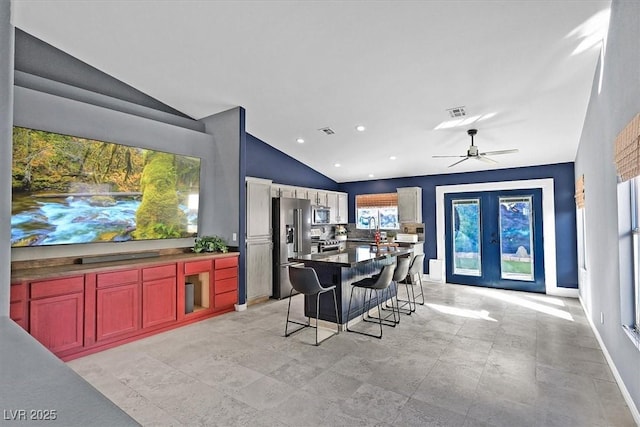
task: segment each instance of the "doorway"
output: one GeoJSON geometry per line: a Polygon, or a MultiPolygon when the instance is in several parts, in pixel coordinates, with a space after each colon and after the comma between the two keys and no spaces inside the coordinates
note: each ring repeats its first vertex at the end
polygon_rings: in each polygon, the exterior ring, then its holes
{"type": "Polygon", "coordinates": [[[445,194],[445,225],[446,279],[448,283],[454,283],[544,293],[545,287],[544,255],[542,209],[542,191],[538,188],[476,192],[454,193],[445,194]]]}

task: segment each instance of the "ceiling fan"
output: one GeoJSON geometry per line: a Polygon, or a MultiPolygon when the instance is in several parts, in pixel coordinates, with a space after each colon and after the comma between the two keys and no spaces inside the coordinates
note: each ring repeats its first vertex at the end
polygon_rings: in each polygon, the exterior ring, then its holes
{"type": "Polygon", "coordinates": [[[516,149],[502,150],[483,152],[479,152],[478,147],[474,145],[474,136],[478,133],[477,129],[470,129],[466,132],[471,138],[471,144],[468,150],[466,155],[433,155],[432,158],[462,158],[461,160],[457,161],[447,167],[452,167],[467,160],[471,158],[489,163],[498,163],[497,161],[486,156],[495,155],[516,153],[520,150],[516,149]]]}

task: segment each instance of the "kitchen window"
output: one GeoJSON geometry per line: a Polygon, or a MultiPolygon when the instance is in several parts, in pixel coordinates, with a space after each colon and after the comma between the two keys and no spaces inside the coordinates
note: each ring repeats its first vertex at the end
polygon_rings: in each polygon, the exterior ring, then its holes
{"type": "Polygon", "coordinates": [[[356,195],[356,228],[361,229],[373,229],[377,227],[384,230],[399,229],[398,206],[398,200],[397,193],[381,193],[375,194],[356,195]]]}

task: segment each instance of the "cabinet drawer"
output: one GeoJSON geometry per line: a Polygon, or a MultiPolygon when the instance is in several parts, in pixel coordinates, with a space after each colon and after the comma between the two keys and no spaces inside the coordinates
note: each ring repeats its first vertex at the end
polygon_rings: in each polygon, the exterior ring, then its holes
{"type": "Polygon", "coordinates": [[[215,270],[222,269],[237,266],[238,264],[238,257],[233,256],[235,257],[229,257],[217,259],[215,259],[215,270]]]}
{"type": "Polygon", "coordinates": [[[99,288],[117,285],[121,285],[130,283],[134,283],[138,281],[138,269],[128,270],[97,274],[97,282],[96,286],[99,288]]]}
{"type": "Polygon", "coordinates": [[[22,301],[26,299],[26,288],[27,287],[22,284],[17,284],[19,285],[12,285],[10,288],[10,302],[13,302],[22,301]]]}
{"type": "Polygon", "coordinates": [[[228,292],[237,289],[237,277],[227,278],[229,279],[217,280],[215,282],[215,291],[216,295],[222,293],[228,292]]]}
{"type": "Polygon", "coordinates": [[[233,277],[234,278],[238,276],[238,271],[237,267],[231,267],[233,268],[220,269],[215,271],[215,280],[219,280],[231,278],[233,277]]]}
{"type": "Polygon", "coordinates": [[[232,306],[237,302],[237,292],[233,291],[226,293],[215,295],[215,309],[219,309],[232,306]]]}
{"type": "Polygon", "coordinates": [[[20,301],[21,302],[11,302],[10,305],[10,319],[11,319],[17,322],[18,321],[23,319],[25,314],[24,311],[25,303],[20,301]]]}
{"type": "Polygon", "coordinates": [[[173,264],[168,265],[153,267],[144,268],[142,272],[142,277],[144,281],[154,280],[162,278],[172,277],[176,276],[176,266],[177,265],[173,264]]]}
{"type": "Polygon", "coordinates": [[[186,275],[199,273],[203,272],[207,272],[211,270],[212,262],[211,260],[203,260],[201,261],[188,262],[184,264],[184,272],[186,275]]]}
{"type": "Polygon", "coordinates": [[[78,292],[83,292],[84,286],[84,276],[76,276],[74,277],[64,278],[31,283],[31,298],[41,298],[67,294],[78,292]]]}

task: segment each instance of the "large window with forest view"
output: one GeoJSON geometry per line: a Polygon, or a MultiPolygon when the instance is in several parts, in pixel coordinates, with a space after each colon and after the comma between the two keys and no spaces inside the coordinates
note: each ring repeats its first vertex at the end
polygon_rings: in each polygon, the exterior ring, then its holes
{"type": "Polygon", "coordinates": [[[20,127],[13,128],[11,243],[12,247],[175,238],[195,236],[197,232],[200,171],[200,160],[196,158],[20,127]]]}

